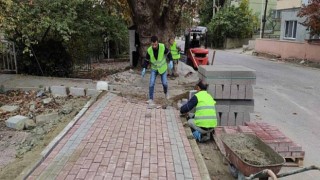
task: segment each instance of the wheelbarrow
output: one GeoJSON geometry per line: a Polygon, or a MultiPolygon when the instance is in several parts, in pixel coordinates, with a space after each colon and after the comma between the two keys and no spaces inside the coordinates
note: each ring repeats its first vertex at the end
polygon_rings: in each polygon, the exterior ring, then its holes
{"type": "Polygon", "coordinates": [[[310,170],[320,170],[320,167],[312,166],[289,172],[280,174],[278,174],[282,167],[285,163],[285,159],[269,146],[256,136],[252,134],[236,133],[238,134],[225,134],[221,136],[221,140],[224,147],[226,153],[225,156],[229,163],[229,168],[233,176],[241,180],[249,180],[253,179],[258,178],[262,180],[268,179],[268,177],[275,179],[299,173],[310,170]]]}

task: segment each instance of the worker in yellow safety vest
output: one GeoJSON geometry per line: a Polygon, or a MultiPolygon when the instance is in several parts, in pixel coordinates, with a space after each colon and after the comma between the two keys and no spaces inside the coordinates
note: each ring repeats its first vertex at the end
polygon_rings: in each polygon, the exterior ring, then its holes
{"type": "Polygon", "coordinates": [[[177,43],[174,38],[170,38],[169,41],[170,47],[170,51],[172,55],[173,61],[173,71],[171,72],[171,76],[174,77],[178,77],[177,69],[180,58],[180,51],[181,51],[180,47],[177,46],[177,43]]]}
{"type": "Polygon", "coordinates": [[[163,87],[163,89],[166,99],[169,99],[168,85],[167,78],[167,72],[168,66],[171,71],[173,67],[172,56],[170,52],[165,46],[163,43],[159,43],[158,41],[158,37],[156,36],[152,36],[151,39],[151,45],[147,50],[146,58],[143,65],[143,69],[141,74],[143,78],[144,76],[147,68],[150,63],[151,65],[151,72],[149,86],[149,98],[148,102],[149,104],[149,108],[154,108],[155,106],[153,99],[154,97],[154,89],[156,78],[158,74],[161,76],[161,80],[163,87]],[[170,60],[168,65],[167,65],[166,56],[167,56],[169,60],[170,60]]]}
{"type": "Polygon", "coordinates": [[[200,80],[197,84],[195,88],[197,92],[186,104],[180,107],[180,113],[184,114],[189,112],[190,111],[194,108],[195,108],[195,114],[191,116],[189,120],[188,119],[188,124],[193,130],[193,135],[198,142],[203,142],[209,140],[210,138],[210,134],[214,129],[217,125],[217,121],[215,105],[216,103],[212,96],[207,92],[208,84],[207,84],[202,80],[200,80]]]}

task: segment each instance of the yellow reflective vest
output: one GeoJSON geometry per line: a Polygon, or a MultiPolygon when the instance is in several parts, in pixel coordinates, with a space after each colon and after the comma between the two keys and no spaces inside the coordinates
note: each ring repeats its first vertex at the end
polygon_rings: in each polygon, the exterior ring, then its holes
{"type": "Polygon", "coordinates": [[[149,47],[147,51],[150,57],[151,67],[151,69],[157,70],[160,73],[158,74],[163,74],[167,69],[167,65],[165,55],[165,45],[161,43],[159,43],[158,46],[158,55],[157,60],[154,56],[153,50],[152,46],[149,47]]]}
{"type": "Polygon", "coordinates": [[[195,94],[195,95],[197,98],[198,102],[196,106],[194,121],[195,121],[195,125],[199,127],[209,128],[213,128],[217,126],[217,121],[215,105],[216,103],[210,94],[209,95],[207,91],[201,91],[195,94]]]}
{"type": "Polygon", "coordinates": [[[180,58],[180,54],[177,47],[177,44],[174,40],[174,42],[170,47],[170,51],[172,55],[173,60],[179,60],[180,58]]]}

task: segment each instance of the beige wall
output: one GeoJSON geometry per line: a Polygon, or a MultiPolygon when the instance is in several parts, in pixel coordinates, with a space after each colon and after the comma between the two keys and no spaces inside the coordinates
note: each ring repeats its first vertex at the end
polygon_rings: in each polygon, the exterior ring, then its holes
{"type": "Polygon", "coordinates": [[[259,53],[268,53],[276,55],[280,55],[283,59],[289,58],[306,59],[315,62],[320,62],[320,58],[319,54],[320,50],[320,44],[310,44],[306,42],[300,42],[284,41],[265,39],[256,39],[255,46],[255,51],[259,53]]]}
{"type": "Polygon", "coordinates": [[[278,11],[280,9],[287,9],[297,7],[301,7],[301,0],[278,0],[277,3],[277,7],[278,11]]]}

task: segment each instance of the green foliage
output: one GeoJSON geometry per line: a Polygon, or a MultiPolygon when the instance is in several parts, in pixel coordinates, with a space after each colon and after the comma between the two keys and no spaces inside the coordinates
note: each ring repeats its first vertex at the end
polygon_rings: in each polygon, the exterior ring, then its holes
{"type": "Polygon", "coordinates": [[[254,29],[257,25],[257,19],[249,9],[247,0],[243,0],[238,8],[233,6],[221,9],[215,16],[212,20],[208,25],[208,31],[209,41],[212,41],[215,46],[221,46],[225,38],[246,38],[251,37],[254,29]]]}
{"type": "Polygon", "coordinates": [[[205,25],[209,24],[212,18],[213,14],[213,1],[211,0],[203,0],[203,2],[200,7],[199,11],[200,25],[205,25]]]}
{"type": "Polygon", "coordinates": [[[106,38],[111,41],[115,41],[127,51],[127,30],[125,22],[121,18],[109,12],[110,6],[102,3],[98,0],[35,0],[31,1],[11,0],[0,0],[0,27],[4,32],[7,38],[15,42],[18,46],[18,50],[24,53],[19,56],[23,58],[24,64],[23,69],[28,69],[26,65],[32,66],[33,68],[38,67],[34,57],[38,57],[40,62],[45,62],[42,66],[49,66],[48,71],[57,68],[54,64],[61,61],[49,62],[53,59],[41,59],[46,57],[50,54],[60,54],[66,56],[57,58],[58,59],[65,58],[65,61],[70,61],[65,64],[68,70],[70,65],[79,59],[86,59],[89,53],[102,53],[104,43],[106,38]],[[57,51],[60,52],[54,53],[55,49],[48,49],[48,41],[54,42],[55,44],[59,44],[57,51]],[[65,53],[61,53],[63,50],[59,48],[63,48],[65,53]],[[39,51],[46,49],[46,52],[39,51]],[[46,47],[41,49],[41,45],[46,47]]]}
{"type": "Polygon", "coordinates": [[[310,34],[311,36],[316,35],[320,35],[320,0],[311,0],[308,5],[303,5],[298,15],[300,17],[305,17],[305,21],[302,23],[301,24],[309,29],[310,29],[310,34]]]}

